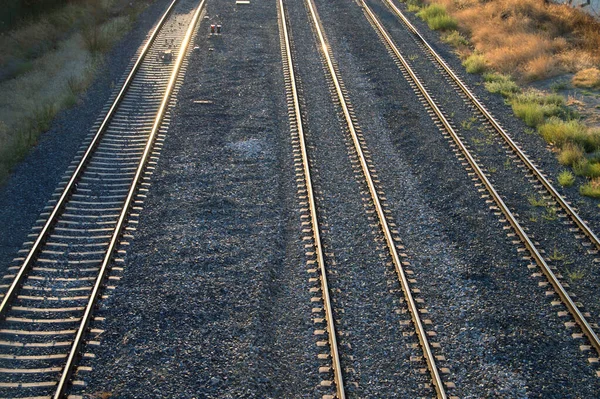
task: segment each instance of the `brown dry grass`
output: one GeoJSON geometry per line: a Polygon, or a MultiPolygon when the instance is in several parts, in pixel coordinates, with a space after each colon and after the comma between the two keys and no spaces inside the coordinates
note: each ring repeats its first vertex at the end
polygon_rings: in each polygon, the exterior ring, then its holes
{"type": "Polygon", "coordinates": [[[600,88],[600,70],[596,68],[590,68],[583,70],[579,71],[572,79],[573,85],[580,87],[589,88],[600,88]]]}
{"type": "Polygon", "coordinates": [[[451,15],[459,21],[460,28],[470,39],[475,51],[483,55],[491,69],[504,73],[510,73],[518,79],[524,81],[537,80],[567,72],[574,72],[600,64],[600,23],[579,10],[563,5],[545,4],[543,0],[428,0],[431,2],[443,4],[451,15]]]}

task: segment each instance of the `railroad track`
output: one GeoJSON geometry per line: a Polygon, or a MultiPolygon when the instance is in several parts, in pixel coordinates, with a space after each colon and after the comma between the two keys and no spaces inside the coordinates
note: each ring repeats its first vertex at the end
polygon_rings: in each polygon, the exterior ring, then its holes
{"type": "Polygon", "coordinates": [[[94,320],[93,313],[99,299],[114,286],[106,284],[118,280],[122,271],[122,256],[137,222],[138,213],[149,184],[148,179],[159,154],[157,142],[164,139],[164,129],[168,122],[168,108],[180,83],[180,73],[185,65],[184,57],[204,7],[204,1],[173,0],[144,46],[106,115],[77,160],[73,162],[51,201],[30,235],[33,240],[24,244],[21,255],[9,269],[13,274],[4,276],[4,280],[13,282],[4,286],[0,308],[0,397],[63,398],[72,385],[85,385],[81,379],[73,380],[73,376],[89,371],[89,367],[77,366],[81,357],[93,357],[92,353],[81,353],[86,344],[95,344],[103,330],[89,327],[94,320]]]}
{"type": "MultiPolygon", "coordinates": [[[[597,334],[598,326],[588,320],[589,315],[582,310],[583,304],[576,302],[567,290],[568,285],[561,281],[559,276],[547,262],[542,251],[507,205],[472,152],[464,142],[460,134],[432,96],[424,81],[419,77],[408,61],[398,48],[391,36],[371,9],[364,0],[360,0],[359,4],[363,9],[367,18],[407,79],[432,116],[433,120],[443,133],[449,137],[465,160],[469,171],[472,170],[479,182],[478,185],[482,184],[487,192],[486,197],[492,197],[486,201],[496,203],[489,208],[495,212],[500,212],[528,251],[535,265],[531,265],[532,268],[538,267],[545,276],[554,291],[548,294],[556,293],[583,333],[573,333],[575,338],[585,335],[596,352],[600,355],[600,341],[597,334]]],[[[464,87],[465,93],[471,92],[460,81],[459,87],[464,87]]],[[[569,207],[567,213],[577,216],[575,211],[569,207]]],[[[488,112],[484,118],[490,118],[500,128],[488,112]]],[[[527,159],[526,155],[521,151],[520,159],[527,159]]],[[[477,108],[482,112],[486,109],[480,104],[477,108]]],[[[400,11],[390,2],[390,8],[400,11]]],[[[468,98],[479,103],[477,99],[473,96],[468,98]]],[[[538,169],[540,178],[546,179],[538,169]]],[[[512,142],[515,147],[515,151],[519,150],[518,146],[512,142]]],[[[558,197],[562,199],[558,193],[558,197]]],[[[589,233],[594,237],[593,233],[589,233]]]]}
{"type": "MultiPolygon", "coordinates": [[[[429,371],[431,384],[437,398],[448,398],[447,387],[454,385],[443,380],[436,360],[444,358],[435,355],[428,337],[434,335],[425,328],[425,323],[420,314],[424,311],[416,303],[422,303],[421,299],[417,300],[413,294],[415,281],[409,276],[413,272],[405,268],[409,264],[398,251],[401,246],[399,237],[387,213],[384,194],[374,173],[364,138],[357,127],[357,123],[324,32],[315,5],[311,0],[307,0],[306,4],[325,66],[335,93],[334,100],[340,108],[350,139],[351,151],[355,154],[375,212],[379,232],[382,236],[397,277],[398,282],[404,295],[404,302],[410,314],[414,333],[418,338],[424,361],[429,371]]],[[[279,7],[282,55],[287,94],[288,109],[296,162],[296,167],[299,184],[299,195],[303,204],[308,204],[306,215],[309,219],[312,235],[312,247],[315,251],[315,260],[309,263],[317,265],[319,288],[323,305],[324,320],[330,351],[330,355],[320,354],[320,359],[329,359],[333,374],[334,395],[325,395],[324,398],[346,398],[340,351],[337,340],[336,325],[328,280],[327,260],[323,253],[323,246],[319,224],[318,202],[313,191],[310,162],[303,124],[303,119],[297,86],[284,2],[279,0],[279,7]]],[[[321,334],[318,329],[315,333],[321,334]]],[[[323,382],[328,385],[328,381],[323,382]]]]}
{"type": "Polygon", "coordinates": [[[595,247],[600,250],[600,240],[583,219],[563,197],[542,172],[511,137],[506,131],[467,86],[445,61],[424,38],[398,7],[394,4],[392,0],[384,0],[385,4],[394,12],[406,27],[414,36],[415,40],[428,52],[432,59],[448,77],[454,86],[456,90],[461,92],[466,100],[470,102],[477,111],[488,122],[490,127],[498,134],[510,149],[543,187],[546,192],[553,198],[556,203],[569,217],[586,236],[595,247]]]}

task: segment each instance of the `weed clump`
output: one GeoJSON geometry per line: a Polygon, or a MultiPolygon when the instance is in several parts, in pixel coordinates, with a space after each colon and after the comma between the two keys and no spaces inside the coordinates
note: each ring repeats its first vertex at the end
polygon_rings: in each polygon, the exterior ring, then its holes
{"type": "Polygon", "coordinates": [[[591,197],[596,198],[600,198],[600,178],[594,178],[589,181],[589,182],[585,184],[580,187],[580,194],[591,197]]]}
{"type": "Polygon", "coordinates": [[[457,26],[457,21],[446,12],[446,8],[444,6],[437,4],[431,4],[421,9],[416,14],[427,23],[430,29],[446,31],[451,30],[456,30],[457,26]]]}
{"type": "Polygon", "coordinates": [[[507,98],[521,92],[520,88],[512,79],[510,75],[507,75],[493,72],[484,74],[485,86],[488,91],[492,93],[498,93],[507,98]]]}
{"type": "Polygon", "coordinates": [[[558,177],[558,181],[561,186],[565,187],[569,187],[573,185],[575,181],[575,177],[572,172],[566,170],[559,173],[558,177]]]}
{"type": "Polygon", "coordinates": [[[465,47],[469,45],[468,41],[461,33],[456,30],[453,30],[446,33],[441,36],[441,40],[446,43],[458,48],[461,47],[465,47]]]}
{"type": "Polygon", "coordinates": [[[584,153],[583,149],[579,146],[575,144],[568,143],[561,148],[558,157],[559,163],[563,164],[561,165],[571,166],[573,165],[584,157],[584,153]]]}
{"type": "Polygon", "coordinates": [[[517,94],[511,97],[510,101],[514,113],[525,122],[528,126],[535,127],[542,124],[547,117],[557,116],[562,113],[564,106],[564,99],[562,96],[555,94],[546,95],[540,92],[534,91],[530,91],[517,94]]]}
{"type": "Polygon", "coordinates": [[[600,88],[600,70],[597,68],[591,68],[582,70],[575,74],[572,79],[572,82],[574,86],[586,88],[600,88]]]}
{"type": "Polygon", "coordinates": [[[468,73],[475,74],[479,73],[483,73],[487,68],[487,64],[485,59],[483,55],[475,53],[473,53],[463,61],[463,65],[468,73]]]}

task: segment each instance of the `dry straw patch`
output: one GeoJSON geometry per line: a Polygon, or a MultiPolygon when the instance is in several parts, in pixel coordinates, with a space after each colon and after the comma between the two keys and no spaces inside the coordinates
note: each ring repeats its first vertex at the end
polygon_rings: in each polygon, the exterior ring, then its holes
{"type": "Polygon", "coordinates": [[[448,12],[458,20],[460,28],[469,37],[476,52],[483,55],[491,69],[504,73],[512,73],[518,80],[529,81],[550,77],[566,72],[574,72],[597,65],[600,61],[600,24],[588,15],[565,5],[546,4],[541,0],[503,0],[489,1],[467,0],[436,0],[431,2],[443,4],[448,12]]]}
{"type": "Polygon", "coordinates": [[[573,85],[580,87],[589,88],[600,88],[600,70],[596,68],[590,68],[583,70],[579,71],[572,79],[573,85]]]}

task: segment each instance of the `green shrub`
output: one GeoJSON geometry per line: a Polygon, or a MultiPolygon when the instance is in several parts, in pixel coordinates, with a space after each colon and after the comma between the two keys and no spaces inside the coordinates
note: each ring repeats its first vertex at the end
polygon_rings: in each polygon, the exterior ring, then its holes
{"type": "Polygon", "coordinates": [[[582,159],[584,157],[584,153],[583,149],[579,146],[575,144],[567,143],[561,149],[558,156],[558,159],[561,164],[564,165],[570,166],[582,159]]]}
{"type": "Polygon", "coordinates": [[[543,138],[549,143],[561,147],[567,143],[571,143],[579,146],[586,152],[590,153],[600,149],[600,135],[598,131],[594,129],[590,129],[581,122],[576,120],[564,121],[554,117],[549,119],[539,127],[539,131],[543,138]]]}
{"type": "Polygon", "coordinates": [[[586,196],[597,198],[600,198],[600,179],[596,178],[597,179],[593,179],[580,187],[580,194],[586,196]]]}
{"type": "Polygon", "coordinates": [[[530,91],[516,94],[509,99],[512,106],[514,113],[523,120],[528,126],[535,127],[543,123],[547,117],[565,115],[564,98],[557,94],[545,94],[531,89],[530,91]]]}
{"type": "Polygon", "coordinates": [[[561,186],[565,187],[569,187],[573,185],[575,181],[575,177],[572,172],[566,170],[559,173],[558,177],[558,181],[561,186]]]}
{"type": "Polygon", "coordinates": [[[456,30],[453,30],[443,35],[442,35],[441,39],[442,41],[455,47],[467,46],[469,44],[467,39],[456,30]]]}
{"type": "Polygon", "coordinates": [[[493,72],[494,73],[485,73],[484,76],[485,82],[485,86],[488,91],[492,93],[498,93],[506,98],[521,92],[521,90],[517,84],[513,81],[510,75],[505,75],[493,72]]]}
{"type": "Polygon", "coordinates": [[[430,29],[437,30],[455,30],[458,26],[457,22],[454,18],[447,14],[445,7],[441,5],[435,4],[430,4],[419,11],[417,15],[427,23],[430,29]]]}
{"type": "Polygon", "coordinates": [[[514,102],[512,105],[513,112],[520,118],[529,126],[534,127],[544,122],[544,112],[542,108],[539,104],[535,103],[526,103],[514,102]]]}
{"type": "Polygon", "coordinates": [[[487,68],[486,62],[484,56],[480,54],[474,53],[467,58],[463,61],[463,65],[468,73],[474,74],[479,73],[483,73],[487,68]]]}

